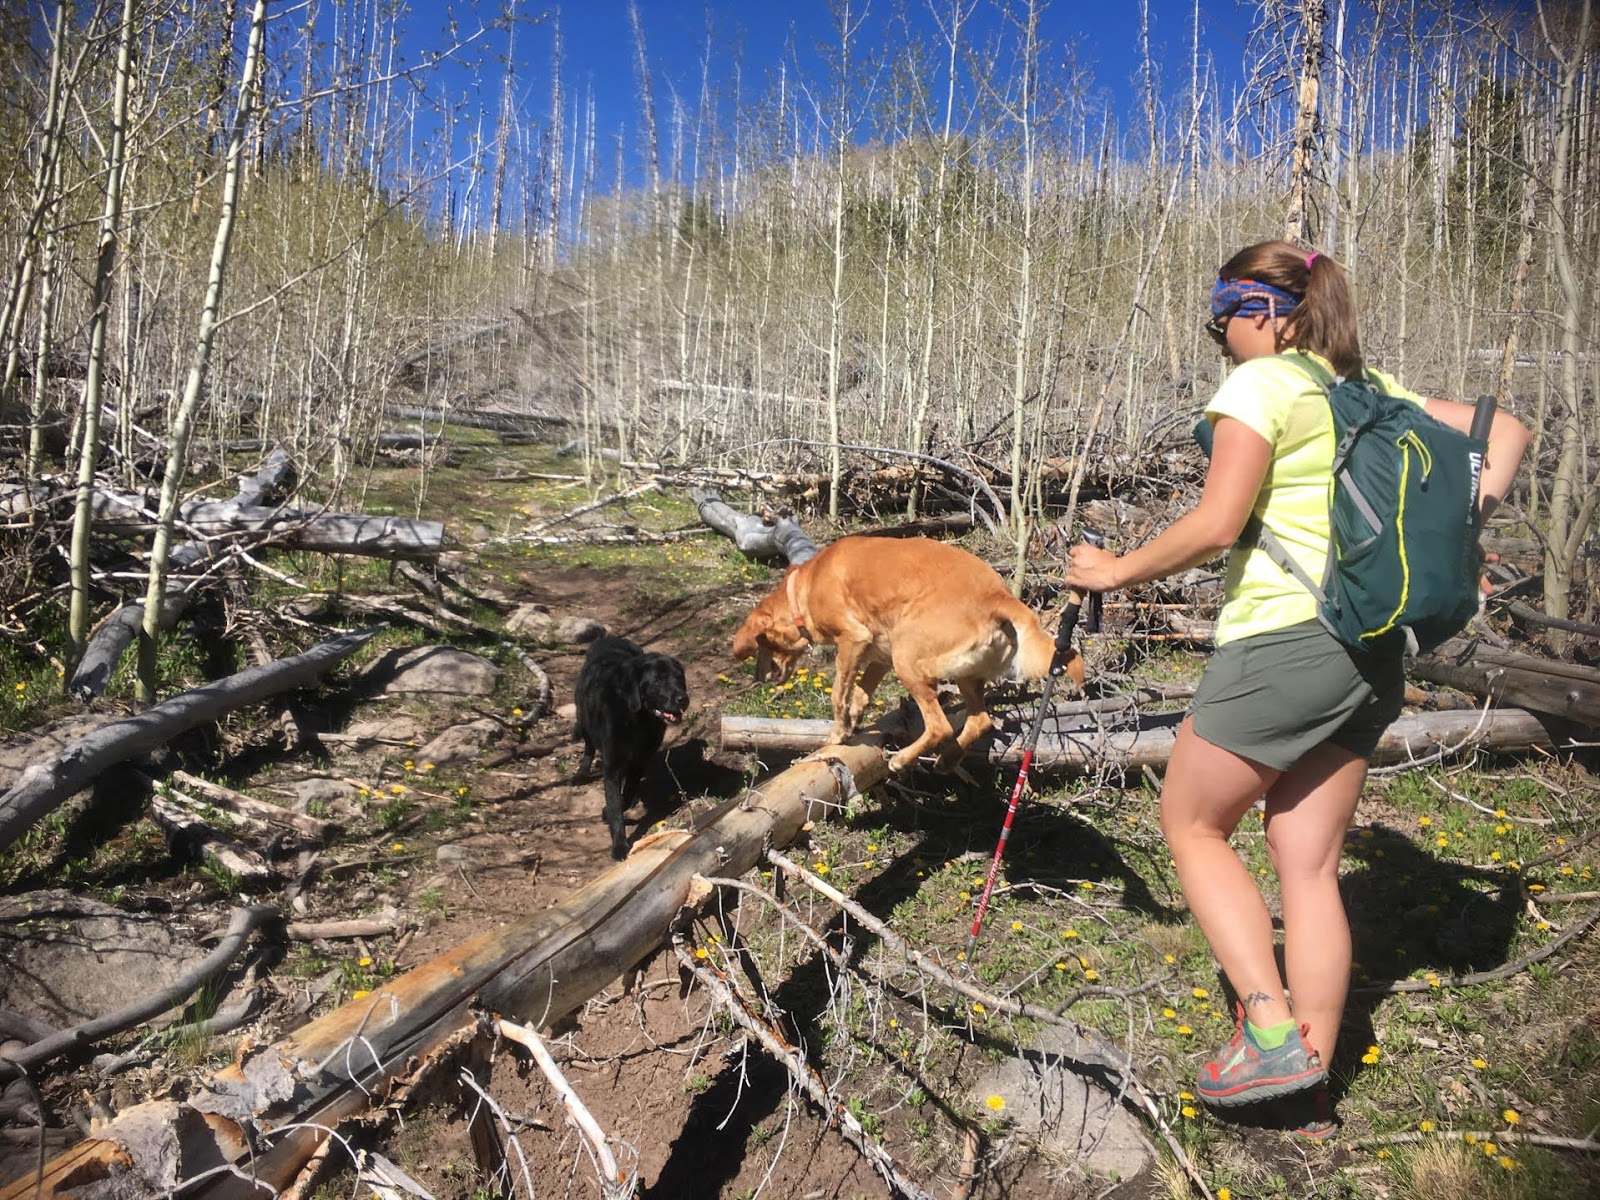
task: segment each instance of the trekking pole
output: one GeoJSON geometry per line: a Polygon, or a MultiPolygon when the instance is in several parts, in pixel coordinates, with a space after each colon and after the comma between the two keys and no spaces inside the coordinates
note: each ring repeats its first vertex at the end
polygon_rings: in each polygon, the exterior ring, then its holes
{"type": "MultiPolygon", "coordinates": [[[[1013,827],[1014,820],[1029,779],[1029,771],[1056,682],[1070,658],[1072,636],[1086,601],[1092,605],[1098,598],[1095,593],[1084,594],[1068,589],[1068,603],[1062,613],[1049,670],[1043,682],[1041,694],[1024,746],[1018,775],[1012,791],[997,845],[987,875],[967,941],[963,958],[970,964],[1002,858],[1013,827]]],[[[1086,542],[1097,547],[1104,547],[1104,537],[1097,532],[1085,530],[1082,536],[1086,542]]]]}
{"type": "MultiPolygon", "coordinates": [[[[1479,397],[1476,403],[1469,436],[1487,444],[1497,407],[1497,399],[1492,395],[1485,394],[1479,397]]],[[[1481,461],[1474,472],[1473,485],[1474,516],[1481,527],[1482,521],[1481,496],[1479,482],[1482,465],[1481,461]]]]}

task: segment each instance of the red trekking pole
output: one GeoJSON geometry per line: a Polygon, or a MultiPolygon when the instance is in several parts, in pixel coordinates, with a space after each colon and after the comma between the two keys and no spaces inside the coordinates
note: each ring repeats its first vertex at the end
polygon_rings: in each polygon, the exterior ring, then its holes
{"type": "MultiPolygon", "coordinates": [[[[1048,672],[1043,682],[1040,699],[1025,741],[1018,775],[1010,799],[997,846],[992,859],[966,945],[964,959],[971,961],[1004,851],[1011,833],[1020,802],[1028,783],[1031,764],[1056,682],[1070,658],[1072,637],[1086,598],[1075,590],[1068,590],[1069,601],[1063,612],[1055,642],[1055,649],[1048,672]]],[[[1101,534],[1084,531],[1084,540],[1095,546],[1103,546],[1104,538],[1101,534]]],[[[1092,605],[1099,598],[1091,593],[1086,599],[1092,605]]]]}

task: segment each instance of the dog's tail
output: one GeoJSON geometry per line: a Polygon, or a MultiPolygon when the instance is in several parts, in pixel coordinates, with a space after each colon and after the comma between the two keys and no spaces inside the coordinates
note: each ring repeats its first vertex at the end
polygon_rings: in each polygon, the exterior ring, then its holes
{"type": "MultiPolygon", "coordinates": [[[[1055,640],[1043,629],[1035,613],[1019,601],[1012,600],[1012,606],[1000,615],[1012,625],[1016,637],[1017,651],[1011,672],[1018,678],[1030,681],[1043,679],[1049,672],[1055,652],[1055,640]]],[[[1074,647],[1066,664],[1065,672],[1079,689],[1083,687],[1085,676],[1083,655],[1074,647]]]]}

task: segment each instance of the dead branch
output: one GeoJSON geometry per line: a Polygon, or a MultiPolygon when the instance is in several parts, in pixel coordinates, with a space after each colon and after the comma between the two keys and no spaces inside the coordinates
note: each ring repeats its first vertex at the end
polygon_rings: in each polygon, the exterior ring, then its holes
{"type": "Polygon", "coordinates": [[[1472,986],[1504,979],[1519,973],[1531,965],[1551,957],[1566,944],[1585,933],[1600,921],[1600,908],[1595,908],[1575,924],[1570,926],[1547,945],[1492,970],[1461,975],[1437,976],[1422,980],[1397,980],[1384,984],[1373,984],[1353,987],[1352,991],[1368,994],[1392,994],[1429,991],[1445,988],[1472,986]]]}
{"type": "Polygon", "coordinates": [[[393,935],[398,929],[396,922],[367,918],[314,922],[288,922],[285,927],[285,934],[290,941],[341,940],[387,936],[393,935]]]}
{"type": "Polygon", "coordinates": [[[527,1050],[556,1092],[572,1121],[583,1135],[596,1157],[603,1196],[618,1197],[631,1194],[634,1181],[630,1175],[624,1175],[619,1169],[604,1132],[573,1089],[543,1041],[533,1029],[502,1019],[497,1020],[495,1027],[501,1036],[527,1050]]]}
{"type": "Polygon", "coordinates": [[[171,842],[200,855],[213,864],[237,878],[242,886],[261,886],[273,877],[271,869],[261,855],[221,831],[184,804],[179,794],[167,796],[152,794],[146,803],[151,819],[166,832],[171,842]]]}
{"type": "Polygon", "coordinates": [[[252,931],[268,922],[282,919],[278,909],[270,904],[235,908],[218,947],[172,984],[117,1011],[89,1021],[33,1044],[0,1062],[0,1074],[13,1070],[30,1073],[63,1054],[92,1045],[105,1038],[125,1031],[178,1005],[227,968],[244,948],[252,931]]]}
{"type": "Polygon", "coordinates": [[[791,1046],[765,1021],[755,1014],[722,974],[697,961],[680,939],[674,939],[673,950],[684,969],[701,981],[735,1021],[758,1041],[764,1050],[785,1068],[803,1091],[827,1116],[830,1124],[836,1124],[846,1140],[856,1147],[896,1194],[915,1200],[932,1200],[932,1195],[902,1176],[887,1152],[867,1135],[857,1119],[832,1093],[798,1048],[791,1046]]]}

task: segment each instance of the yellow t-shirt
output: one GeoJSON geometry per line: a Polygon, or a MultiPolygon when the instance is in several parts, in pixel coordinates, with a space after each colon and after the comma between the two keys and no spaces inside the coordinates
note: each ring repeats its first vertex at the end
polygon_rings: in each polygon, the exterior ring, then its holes
{"type": "MultiPolygon", "coordinates": [[[[1239,365],[1226,379],[1204,411],[1211,422],[1224,415],[1241,421],[1268,441],[1273,449],[1268,471],[1252,511],[1313,580],[1322,580],[1330,543],[1329,510],[1334,431],[1326,394],[1296,357],[1302,355],[1333,376],[1332,366],[1319,356],[1298,350],[1256,359],[1239,365]]],[[[1318,604],[1306,588],[1257,547],[1236,545],[1228,557],[1224,603],[1217,621],[1214,642],[1219,645],[1315,619],[1318,604]]],[[[1368,368],[1368,375],[1390,394],[1422,404],[1424,398],[1402,387],[1391,375],[1368,368]]]]}

